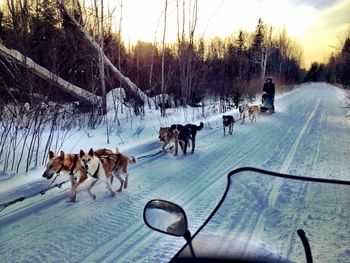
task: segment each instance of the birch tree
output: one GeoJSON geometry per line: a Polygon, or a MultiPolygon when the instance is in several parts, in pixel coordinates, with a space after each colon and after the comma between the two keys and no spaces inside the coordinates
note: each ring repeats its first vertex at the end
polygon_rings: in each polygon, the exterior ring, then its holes
{"type": "Polygon", "coordinates": [[[146,103],[147,101],[147,97],[145,93],[137,87],[137,85],[131,81],[128,77],[124,76],[113,64],[107,57],[104,53],[103,50],[101,52],[101,47],[95,40],[95,39],[88,34],[83,26],[78,23],[73,16],[69,13],[62,0],[57,0],[57,4],[59,5],[62,16],[65,19],[75,27],[77,31],[88,44],[95,50],[98,55],[100,51],[102,55],[102,59],[104,63],[115,75],[121,81],[126,84],[129,89],[130,89],[139,96],[142,101],[146,103]]]}
{"type": "Polygon", "coordinates": [[[272,52],[273,48],[272,36],[273,30],[272,26],[270,27],[266,30],[265,26],[263,23],[262,19],[260,18],[257,25],[253,41],[252,49],[251,54],[252,63],[258,65],[260,72],[260,77],[262,81],[265,77],[268,60],[272,52]]]}
{"type": "Polygon", "coordinates": [[[98,50],[98,65],[100,82],[102,95],[102,104],[103,114],[106,114],[106,107],[107,109],[106,102],[106,95],[105,76],[105,72],[103,58],[103,45],[104,47],[103,38],[103,0],[100,1],[100,16],[99,13],[97,1],[98,0],[94,0],[95,8],[95,14],[97,29],[97,33],[99,41],[100,48],[98,50]]]}
{"type": "Polygon", "coordinates": [[[188,11],[188,15],[186,15],[186,0],[182,0],[182,8],[179,4],[179,0],[176,1],[177,9],[177,30],[179,62],[180,74],[180,78],[182,102],[186,105],[189,101],[191,95],[193,91],[193,82],[192,84],[193,68],[192,68],[194,53],[194,35],[196,28],[198,17],[198,0],[189,0],[187,4],[188,11]],[[185,29],[187,25],[188,29],[188,35],[186,38],[186,29],[185,29]],[[186,16],[189,19],[186,22],[186,16]]]}
{"type": "Polygon", "coordinates": [[[85,90],[68,82],[57,75],[51,72],[45,68],[41,66],[36,63],[31,59],[25,56],[17,50],[9,49],[3,45],[0,40],[0,56],[4,57],[13,61],[23,66],[30,71],[43,79],[48,81],[52,83],[64,91],[67,92],[76,98],[82,100],[91,104],[101,104],[101,97],[100,97],[85,90]]]}
{"type": "Polygon", "coordinates": [[[161,116],[164,117],[165,117],[165,95],[166,91],[165,86],[165,80],[164,76],[165,66],[165,42],[166,32],[167,16],[168,0],[165,1],[164,16],[164,25],[162,43],[162,53],[161,72],[161,91],[162,95],[161,100],[161,108],[160,106],[161,116]]]}

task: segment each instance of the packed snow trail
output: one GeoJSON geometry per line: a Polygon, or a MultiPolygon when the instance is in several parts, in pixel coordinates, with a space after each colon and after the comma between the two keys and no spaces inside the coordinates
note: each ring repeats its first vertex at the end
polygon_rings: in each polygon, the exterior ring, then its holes
{"type": "MultiPolygon", "coordinates": [[[[174,156],[172,151],[158,157],[143,160],[129,169],[130,176],[128,189],[111,198],[103,183],[97,185],[93,190],[98,197],[93,201],[85,191],[78,191],[76,203],[67,202],[68,190],[56,190],[44,197],[39,198],[32,204],[18,204],[19,208],[5,216],[0,215],[0,250],[2,262],[167,262],[184,243],[184,239],[164,235],[148,229],[143,222],[142,214],[144,205],[151,199],[158,198],[169,200],[181,205],[187,213],[190,230],[193,234],[211,212],[223,194],[226,184],[226,174],[234,168],[245,166],[253,166],[274,171],[318,177],[350,180],[348,172],[350,168],[349,155],[349,125],[345,118],[346,112],[340,103],[339,95],[342,91],[329,85],[317,83],[305,86],[276,99],[276,113],[272,115],[261,115],[254,124],[248,121],[243,125],[236,123],[232,135],[223,136],[222,125],[212,130],[203,129],[197,133],[196,149],[194,154],[174,156]]],[[[247,239],[253,241],[267,235],[264,217],[274,206],[280,203],[279,196],[284,183],[271,182],[271,189],[266,202],[261,202],[261,211],[242,211],[240,223],[233,226],[230,233],[234,233],[239,237],[243,232],[247,233],[247,239]]],[[[291,236],[285,236],[283,240],[279,240],[284,256],[288,256],[294,248],[291,236]]],[[[302,201],[310,191],[308,187],[298,189],[297,196],[302,201]]],[[[246,191],[252,198],[259,199],[258,193],[247,188],[246,191]]],[[[296,213],[291,219],[292,225],[304,216],[296,213]]],[[[343,233],[347,237],[341,242],[349,242],[349,233],[343,233]]],[[[224,230],[226,222],[218,222],[224,230]]],[[[155,138],[152,147],[159,139],[155,138]]],[[[130,150],[137,157],[137,152],[130,150]]]]}

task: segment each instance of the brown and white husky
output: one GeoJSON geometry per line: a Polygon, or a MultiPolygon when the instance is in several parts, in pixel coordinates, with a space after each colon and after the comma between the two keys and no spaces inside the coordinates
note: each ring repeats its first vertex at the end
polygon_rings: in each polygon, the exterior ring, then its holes
{"type": "Polygon", "coordinates": [[[96,195],[91,193],[92,188],[99,180],[103,180],[107,188],[111,193],[113,197],[115,194],[115,192],[112,188],[112,179],[114,175],[121,183],[120,188],[116,191],[121,192],[123,188],[126,189],[128,184],[128,177],[129,175],[127,171],[128,163],[132,164],[137,162],[136,158],[132,156],[131,160],[125,155],[121,153],[116,148],[116,153],[110,154],[105,154],[99,155],[91,149],[86,154],[82,149],[79,154],[80,162],[81,166],[85,169],[87,174],[91,177],[92,181],[88,188],[88,192],[93,199],[95,199],[96,195]],[[125,181],[121,176],[125,176],[125,181]]]}

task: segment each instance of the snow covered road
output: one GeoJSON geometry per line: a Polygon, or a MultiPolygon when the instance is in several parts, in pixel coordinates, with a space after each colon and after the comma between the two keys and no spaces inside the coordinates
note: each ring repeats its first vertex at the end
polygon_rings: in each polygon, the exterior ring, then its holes
{"type": "MultiPolygon", "coordinates": [[[[185,156],[181,155],[174,157],[171,150],[166,154],[142,160],[138,164],[130,166],[129,188],[111,198],[102,183],[93,189],[97,196],[96,200],[92,200],[85,190],[77,194],[78,203],[67,202],[68,189],[63,190],[57,189],[37,198],[0,213],[0,246],[1,262],[167,262],[184,243],[183,239],[160,234],[148,229],[143,222],[142,214],[144,205],[151,199],[156,198],[164,199],[177,203],[183,207],[187,213],[190,229],[192,233],[203,223],[220,199],[226,186],[226,175],[232,169],[245,166],[251,166],[279,172],[316,177],[350,180],[350,128],[342,100],[345,96],[341,90],[327,84],[318,83],[308,85],[276,98],[276,113],[269,116],[263,115],[254,123],[247,122],[243,125],[237,122],[234,127],[233,135],[223,135],[220,119],[212,130],[204,129],[198,132],[195,154],[185,156]]],[[[267,234],[264,216],[267,212],[262,208],[250,216],[249,212],[242,213],[241,223],[234,226],[231,232],[250,231],[249,240],[255,240],[267,234]]],[[[271,191],[267,194],[267,208],[278,206],[284,187],[283,181],[278,179],[271,184],[271,191]]],[[[138,156],[161,149],[157,138],[143,146],[129,151],[138,156]]],[[[350,252],[342,245],[350,243],[350,227],[340,229],[345,230],[343,240],[336,244],[338,253],[348,253],[347,259],[350,263],[350,252]]],[[[289,256],[293,249],[292,236],[285,236],[279,242],[285,244],[282,249],[284,256],[289,256]]],[[[301,200],[315,192],[306,186],[298,191],[301,200]]],[[[15,193],[1,192],[0,203],[6,202],[5,198],[14,197],[15,193]]],[[[28,192],[30,187],[35,187],[34,183],[20,189],[28,192]]],[[[290,221],[295,222],[301,219],[296,213],[290,221]]],[[[344,213],[349,213],[350,203],[347,201],[344,213]]],[[[325,258],[319,258],[317,262],[330,262],[325,258]]],[[[343,222],[349,226],[349,215],[343,222]]]]}

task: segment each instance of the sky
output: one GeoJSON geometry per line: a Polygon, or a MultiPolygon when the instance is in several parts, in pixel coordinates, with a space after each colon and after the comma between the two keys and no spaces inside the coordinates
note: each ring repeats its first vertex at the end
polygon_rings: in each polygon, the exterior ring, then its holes
{"type": "MultiPolygon", "coordinates": [[[[304,66],[308,66],[313,61],[326,62],[330,53],[336,51],[335,47],[341,46],[341,41],[350,34],[350,0],[323,0],[319,1],[309,0],[246,0],[242,1],[226,0],[198,0],[198,19],[195,36],[209,38],[218,36],[223,37],[237,33],[241,29],[253,32],[260,16],[265,23],[273,26],[276,32],[284,26],[287,30],[287,34],[298,42],[304,50],[304,66]]],[[[133,43],[139,40],[154,42],[154,40],[161,41],[163,32],[163,23],[164,0],[130,0],[126,1],[118,0],[123,2],[122,34],[124,41],[133,43]]],[[[175,40],[177,31],[176,18],[176,0],[169,0],[166,41],[171,42],[175,40]]]]}
{"type": "MultiPolygon", "coordinates": [[[[299,43],[303,51],[303,66],[308,68],[312,61],[326,62],[330,54],[337,51],[346,37],[350,35],[350,0],[246,0],[242,1],[228,0],[198,0],[198,20],[196,28],[196,37],[203,37],[209,39],[217,36],[223,38],[229,35],[235,35],[241,29],[253,32],[260,17],[265,23],[274,27],[275,32],[284,27],[287,29],[287,34],[299,43]]],[[[115,7],[113,24],[117,29],[120,19],[120,3],[122,3],[122,37],[126,43],[134,43],[139,40],[151,42],[156,41],[161,42],[162,38],[164,21],[163,15],[165,0],[108,0],[105,5],[111,10],[115,7]]],[[[177,32],[176,15],[176,0],[168,0],[166,42],[175,42],[177,32]]],[[[0,0],[0,3],[4,4],[6,0],[0,0]]]]}

